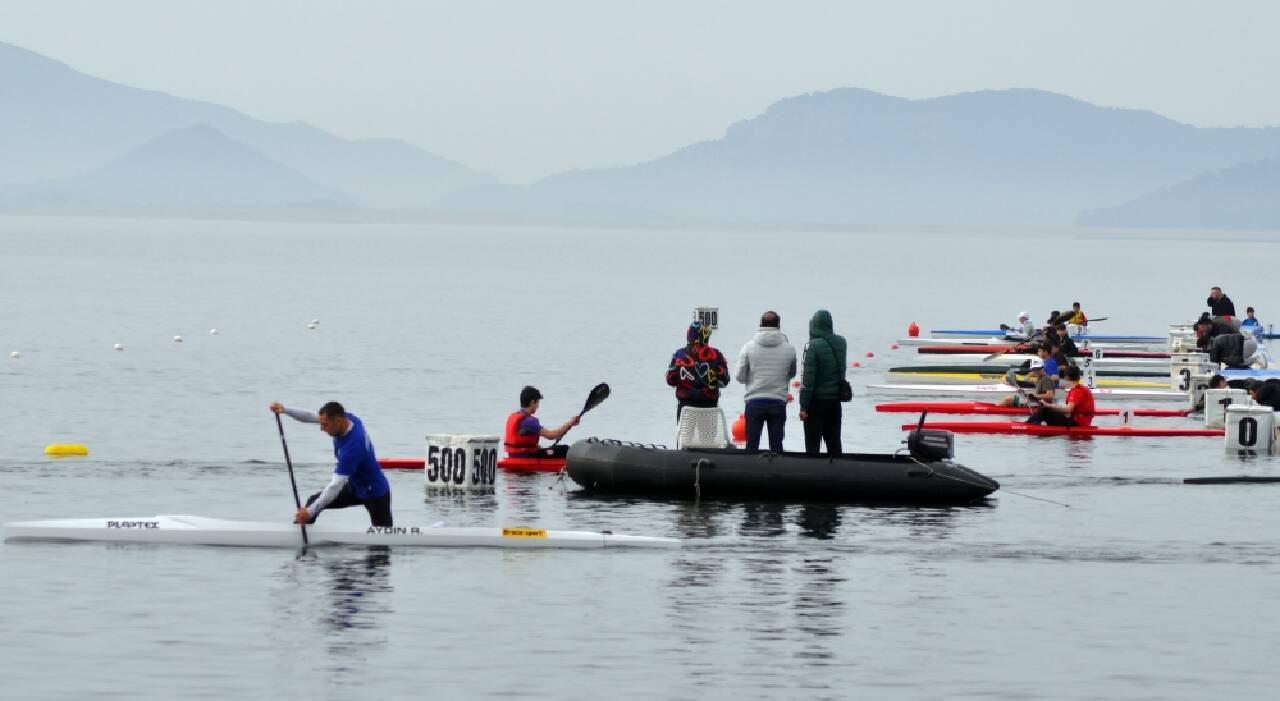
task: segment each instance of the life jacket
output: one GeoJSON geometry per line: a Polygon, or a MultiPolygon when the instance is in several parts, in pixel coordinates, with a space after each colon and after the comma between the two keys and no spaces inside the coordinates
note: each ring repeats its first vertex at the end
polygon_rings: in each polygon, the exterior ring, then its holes
{"type": "Polygon", "coordinates": [[[507,419],[504,434],[504,447],[509,456],[538,451],[539,434],[530,434],[526,435],[518,433],[519,423],[529,414],[522,409],[511,414],[507,419]]]}

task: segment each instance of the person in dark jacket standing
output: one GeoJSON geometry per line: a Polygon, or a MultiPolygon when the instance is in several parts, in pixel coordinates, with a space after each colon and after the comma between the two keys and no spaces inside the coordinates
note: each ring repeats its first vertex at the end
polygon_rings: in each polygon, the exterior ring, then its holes
{"type": "Polygon", "coordinates": [[[1211,288],[1210,294],[1206,301],[1206,305],[1210,308],[1210,313],[1212,317],[1232,319],[1236,316],[1234,304],[1230,298],[1223,293],[1220,287],[1215,286],[1211,288]]]}
{"type": "Polygon", "coordinates": [[[721,388],[729,384],[730,376],[726,359],[719,350],[709,345],[711,327],[695,321],[688,328],[686,336],[687,344],[673,354],[666,373],[667,384],[676,388],[677,405],[677,422],[683,407],[688,406],[707,408],[717,406],[721,388]]]}
{"type": "Polygon", "coordinates": [[[802,385],[800,392],[800,408],[799,417],[804,424],[806,454],[819,454],[821,443],[825,441],[828,454],[834,456],[841,454],[841,428],[842,412],[839,398],[840,382],[845,379],[847,346],[844,337],[834,334],[831,313],[826,310],[818,310],[811,319],[809,329],[810,340],[804,351],[802,385]]]}

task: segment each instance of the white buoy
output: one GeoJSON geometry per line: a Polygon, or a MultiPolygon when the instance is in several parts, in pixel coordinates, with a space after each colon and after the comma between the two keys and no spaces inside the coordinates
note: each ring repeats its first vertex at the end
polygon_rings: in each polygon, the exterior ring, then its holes
{"type": "Polygon", "coordinates": [[[182,336],[178,335],[173,337],[173,341],[176,343],[182,343],[184,339],[183,338],[182,336]]]}
{"type": "Polygon", "coordinates": [[[313,325],[318,325],[320,322],[320,320],[318,319],[313,319],[310,323],[313,325]]]}
{"type": "Polygon", "coordinates": [[[307,329],[312,330],[318,329],[317,328],[317,324],[313,322],[314,323],[310,323],[307,325],[307,329]]]}
{"type": "Polygon", "coordinates": [[[15,350],[10,353],[10,357],[15,359],[21,357],[21,353],[20,352],[15,350]]]}
{"type": "Polygon", "coordinates": [[[218,335],[218,331],[215,327],[215,329],[210,329],[209,334],[210,335],[218,335]]]}
{"type": "Polygon", "coordinates": [[[119,352],[124,350],[124,346],[120,343],[117,343],[113,345],[113,350],[119,352]]]}

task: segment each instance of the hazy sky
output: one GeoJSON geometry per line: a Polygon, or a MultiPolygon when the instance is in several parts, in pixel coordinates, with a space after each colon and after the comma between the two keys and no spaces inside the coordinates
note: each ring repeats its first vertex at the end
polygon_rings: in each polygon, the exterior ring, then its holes
{"type": "Polygon", "coordinates": [[[529,181],[564,169],[628,164],[657,157],[695,141],[719,137],[730,123],[756,115],[780,97],[853,85],[905,97],[927,97],[985,88],[1036,87],[1106,105],[1150,109],[1196,125],[1280,125],[1280,40],[1280,2],[1033,1],[729,2],[560,2],[461,0],[456,2],[169,0],[0,1],[0,38],[117,82],[220,103],[268,120],[303,120],[347,137],[394,136],[511,181],[529,181]]]}

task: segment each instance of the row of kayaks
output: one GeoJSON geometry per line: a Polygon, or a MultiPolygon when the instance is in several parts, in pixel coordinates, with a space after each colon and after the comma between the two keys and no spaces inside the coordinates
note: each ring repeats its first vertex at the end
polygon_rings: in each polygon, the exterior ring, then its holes
{"type": "MultiPolygon", "coordinates": [[[[1096,341],[1124,344],[1149,344],[1166,342],[1167,338],[1162,336],[1078,333],[1070,336],[1077,343],[1096,341]]],[[[997,329],[938,329],[930,331],[931,335],[938,337],[959,337],[963,338],[978,337],[987,337],[1004,338],[1011,341],[1019,340],[1009,335],[1008,330],[997,329]]]]}

